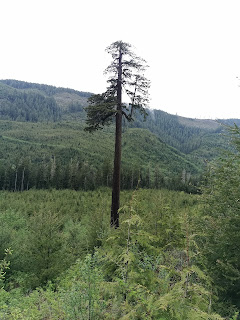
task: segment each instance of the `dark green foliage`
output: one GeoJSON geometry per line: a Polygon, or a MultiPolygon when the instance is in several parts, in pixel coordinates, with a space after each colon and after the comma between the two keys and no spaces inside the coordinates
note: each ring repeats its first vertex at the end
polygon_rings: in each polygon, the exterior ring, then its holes
{"type": "Polygon", "coordinates": [[[102,129],[104,125],[110,125],[113,121],[113,116],[115,116],[116,112],[116,98],[113,96],[109,96],[105,93],[102,94],[94,95],[89,98],[88,100],[89,102],[89,106],[85,109],[87,109],[87,118],[86,122],[87,126],[85,129],[87,131],[92,132],[99,129],[102,129]]]}

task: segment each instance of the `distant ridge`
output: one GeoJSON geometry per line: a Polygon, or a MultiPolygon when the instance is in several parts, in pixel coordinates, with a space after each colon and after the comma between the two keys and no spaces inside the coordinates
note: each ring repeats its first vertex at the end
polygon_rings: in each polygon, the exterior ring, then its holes
{"type": "MultiPolygon", "coordinates": [[[[217,121],[205,119],[193,119],[170,114],[160,110],[148,110],[148,116],[145,122],[139,113],[134,114],[135,121],[131,123],[124,123],[123,131],[125,136],[132,132],[129,138],[132,142],[131,147],[126,140],[124,147],[128,149],[129,159],[131,150],[134,161],[144,165],[151,160],[151,167],[159,164],[163,171],[168,171],[166,164],[164,159],[169,159],[170,163],[171,171],[178,167],[177,172],[182,168],[189,168],[193,165],[191,170],[196,172],[204,167],[206,158],[209,162],[219,156],[221,149],[229,148],[226,136],[221,134],[225,127],[221,123],[225,125],[233,125],[234,122],[240,124],[240,119],[230,119],[217,121]],[[165,156],[161,157],[160,149],[162,148],[163,144],[167,147],[164,151],[165,156]],[[136,139],[137,131],[144,143],[138,143],[136,139]],[[176,160],[172,165],[174,158],[179,159],[179,167],[176,160]],[[139,144],[138,149],[133,143],[139,144]],[[179,155],[175,157],[172,152],[179,155]],[[155,154],[153,158],[150,153],[155,154]],[[156,145],[160,148],[156,150],[156,145]],[[144,153],[144,149],[149,150],[144,153]]],[[[73,89],[57,87],[43,84],[32,83],[10,79],[0,80],[0,120],[8,121],[38,123],[49,123],[49,129],[54,134],[52,125],[50,123],[57,123],[69,137],[68,142],[72,133],[75,136],[74,128],[77,127],[81,136],[85,138],[84,143],[89,143],[90,136],[83,132],[86,114],[84,109],[88,103],[88,99],[93,93],[78,91],[73,89]]],[[[112,135],[113,131],[111,127],[103,130],[112,135]]],[[[87,161],[94,162],[99,162],[92,156],[87,161]]],[[[91,150],[88,150],[89,146],[87,146],[85,152],[91,154],[91,150]]],[[[18,134],[14,135],[14,139],[19,139],[18,134]]],[[[97,135],[101,136],[103,132],[98,132],[97,135]]],[[[59,145],[54,140],[53,145],[59,145]]],[[[101,155],[96,156],[101,160],[101,155]]],[[[22,131],[24,126],[20,125],[22,131]]],[[[75,145],[75,152],[78,152],[75,145]]],[[[36,126],[34,130],[38,130],[36,126]]]]}
{"type": "Polygon", "coordinates": [[[63,92],[74,93],[81,96],[86,96],[87,98],[91,96],[93,94],[89,92],[78,91],[73,89],[68,88],[58,87],[50,85],[34,83],[16,80],[10,79],[2,79],[0,82],[9,86],[16,89],[37,89],[41,91],[50,96],[55,94],[58,93],[63,92]]]}
{"type": "Polygon", "coordinates": [[[0,80],[0,119],[6,120],[19,121],[41,122],[46,121],[60,121],[66,113],[75,113],[80,111],[82,114],[84,108],[87,104],[87,100],[92,94],[88,92],[83,92],[67,88],[61,88],[53,86],[8,79],[6,80],[0,80]]]}

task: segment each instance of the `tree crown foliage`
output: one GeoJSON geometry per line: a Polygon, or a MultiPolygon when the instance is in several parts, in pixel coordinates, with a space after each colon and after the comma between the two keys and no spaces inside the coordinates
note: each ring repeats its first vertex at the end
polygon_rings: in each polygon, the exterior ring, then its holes
{"type": "Polygon", "coordinates": [[[87,125],[86,130],[91,132],[103,128],[103,126],[111,124],[113,119],[118,112],[121,112],[124,117],[129,121],[133,121],[133,113],[134,109],[138,109],[145,117],[147,115],[145,108],[149,100],[148,97],[148,90],[150,83],[143,74],[147,66],[146,61],[136,55],[131,49],[131,45],[121,41],[116,41],[109,46],[106,50],[112,57],[112,62],[106,69],[104,73],[110,75],[107,81],[108,86],[105,92],[101,94],[95,94],[89,98],[89,105],[86,109],[87,113],[87,119],[86,121],[87,125]],[[122,103],[120,110],[117,110],[117,93],[119,89],[119,80],[120,82],[120,87],[126,94],[131,101],[128,103],[122,103]],[[119,79],[119,69],[121,69],[121,79],[119,79]]]}

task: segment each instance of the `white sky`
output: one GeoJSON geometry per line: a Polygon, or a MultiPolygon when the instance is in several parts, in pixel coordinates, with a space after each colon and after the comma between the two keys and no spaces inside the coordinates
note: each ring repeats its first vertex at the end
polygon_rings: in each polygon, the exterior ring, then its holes
{"type": "Polygon", "coordinates": [[[0,43],[0,79],[13,79],[41,83],[97,93],[106,91],[106,77],[102,72],[111,60],[104,48],[119,39],[134,45],[136,54],[147,60],[149,67],[147,76],[151,82],[150,94],[151,98],[150,107],[163,110],[169,113],[194,118],[240,118],[240,81],[236,77],[240,75],[240,0],[129,0],[0,0],[0,28],[1,32],[0,43]]]}

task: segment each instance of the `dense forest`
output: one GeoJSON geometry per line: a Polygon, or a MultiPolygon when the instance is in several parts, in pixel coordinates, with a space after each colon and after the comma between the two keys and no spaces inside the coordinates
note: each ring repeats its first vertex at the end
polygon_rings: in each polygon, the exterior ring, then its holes
{"type": "Polygon", "coordinates": [[[120,227],[116,230],[110,227],[110,211],[114,130],[111,126],[95,134],[84,132],[86,114],[84,109],[90,94],[73,90],[13,80],[0,80],[0,319],[48,320],[123,319],[189,320],[237,320],[240,309],[239,212],[239,175],[235,174],[240,171],[240,130],[233,123],[240,124],[238,119],[221,121],[190,119],[168,114],[159,110],[149,110],[146,122],[136,113],[134,123],[124,124],[123,133],[122,186],[120,216],[120,227]]]}

